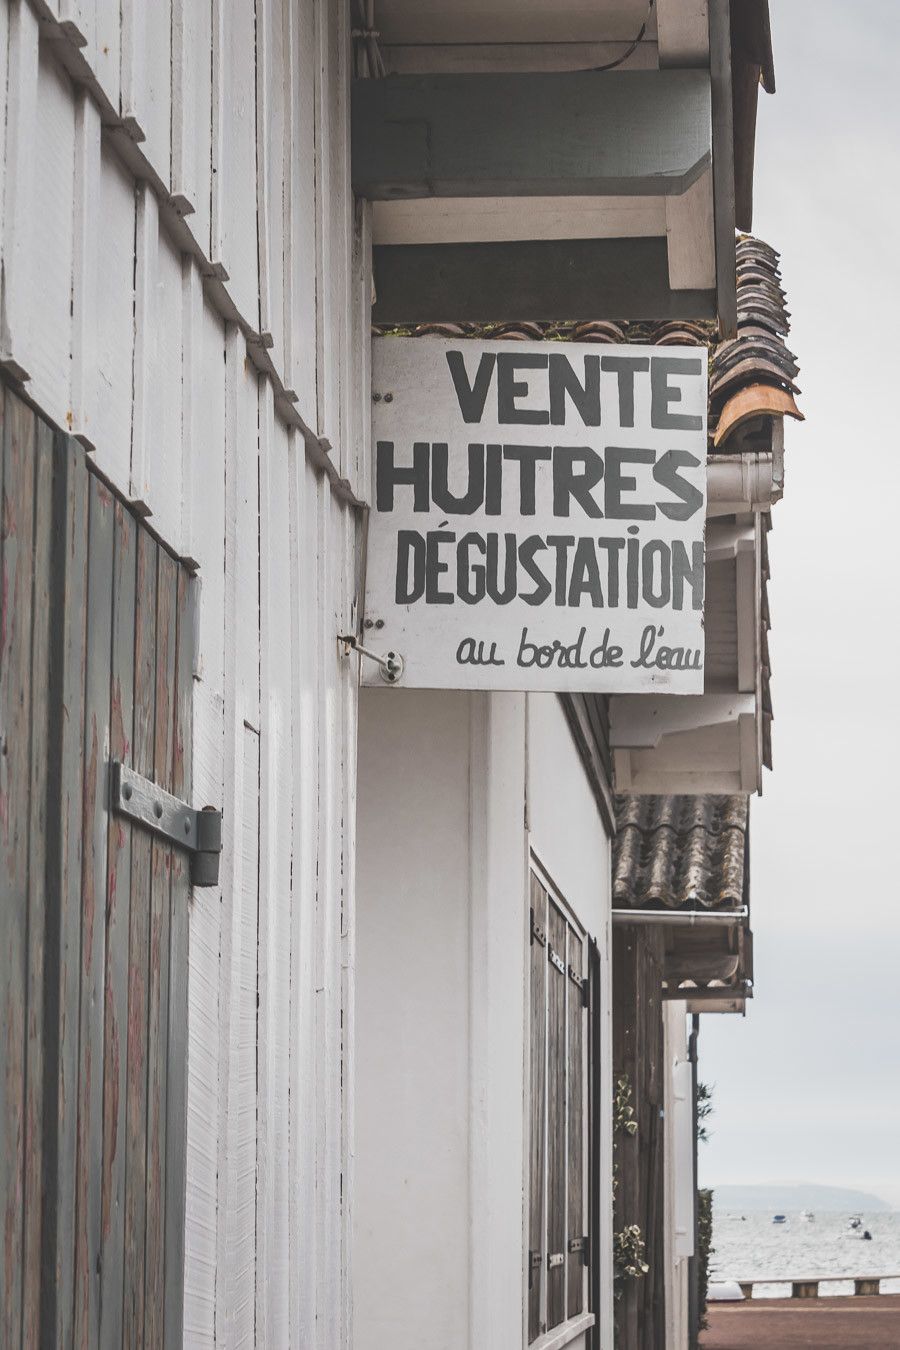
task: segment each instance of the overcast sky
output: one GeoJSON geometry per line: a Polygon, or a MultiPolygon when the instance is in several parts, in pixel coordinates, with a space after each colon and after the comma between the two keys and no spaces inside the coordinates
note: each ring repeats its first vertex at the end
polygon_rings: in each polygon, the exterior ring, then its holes
{"type": "Polygon", "coordinates": [[[778,93],[760,97],[754,231],[780,251],[792,325],[789,345],[798,357],[805,425],[788,424],[786,490],[770,538],[775,771],[751,806],[751,863],[756,995],[745,1018],[706,1016],[700,1024],[701,1078],[714,1085],[713,1139],[700,1151],[703,1184],[803,1181],[871,1189],[900,1206],[900,551],[900,2],[889,0],[770,0],[778,93]]]}

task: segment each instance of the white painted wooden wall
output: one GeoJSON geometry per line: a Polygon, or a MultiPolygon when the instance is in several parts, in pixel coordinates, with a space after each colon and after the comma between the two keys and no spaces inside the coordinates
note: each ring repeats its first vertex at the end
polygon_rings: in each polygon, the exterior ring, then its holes
{"type": "Polygon", "coordinates": [[[359,554],[358,514],[351,503],[368,482],[368,219],[354,216],[348,165],[349,0],[0,0],[0,47],[6,76],[0,95],[0,359],[46,416],[87,443],[99,471],[148,514],[150,525],[173,551],[198,565],[201,593],[194,713],[194,801],[225,807],[221,889],[197,892],[191,904],[185,1342],[190,1346],[338,1348],[349,1344],[348,1243],[352,1189],[351,1083],[356,672],[338,653],[336,634],[353,625],[359,554]]]}

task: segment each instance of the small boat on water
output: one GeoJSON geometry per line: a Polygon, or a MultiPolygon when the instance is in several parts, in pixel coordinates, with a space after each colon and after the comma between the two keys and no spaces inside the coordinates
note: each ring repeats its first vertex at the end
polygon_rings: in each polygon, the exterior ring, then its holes
{"type": "Polygon", "coordinates": [[[800,1212],[799,1218],[801,1222],[810,1223],[816,1222],[814,1213],[805,1209],[800,1212]]]}
{"type": "Polygon", "coordinates": [[[774,1224],[782,1225],[787,1223],[787,1216],[782,1214],[775,1214],[772,1221],[774,1224]]]}

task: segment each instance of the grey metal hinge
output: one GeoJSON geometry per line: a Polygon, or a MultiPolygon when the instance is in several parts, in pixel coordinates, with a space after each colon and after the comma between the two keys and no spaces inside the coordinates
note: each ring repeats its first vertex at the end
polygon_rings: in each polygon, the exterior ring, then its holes
{"type": "Polygon", "coordinates": [[[531,939],[532,943],[536,942],[540,945],[545,946],[547,941],[546,932],[536,918],[533,906],[531,909],[531,939]]]}
{"type": "Polygon", "coordinates": [[[210,806],[197,811],[121,762],[115,761],[110,764],[112,811],[145,826],[172,844],[190,853],[191,881],[195,887],[213,887],[219,883],[219,861],[222,848],[222,813],[210,806]]]}
{"type": "Polygon", "coordinates": [[[589,1236],[584,1236],[570,1239],[568,1249],[570,1253],[581,1253],[584,1266],[589,1265],[590,1242],[589,1236]]]}
{"type": "Polygon", "coordinates": [[[542,1264],[542,1259],[540,1251],[530,1250],[529,1255],[528,1282],[529,1291],[533,1288],[534,1278],[534,1272],[540,1269],[542,1264]]]}
{"type": "Polygon", "coordinates": [[[569,969],[569,976],[572,981],[578,988],[581,995],[583,1007],[587,1008],[589,1005],[589,975],[580,976],[570,964],[569,969]]]}
{"type": "Polygon", "coordinates": [[[548,958],[550,962],[564,977],[567,973],[566,963],[562,958],[550,944],[548,944],[548,958]]]}

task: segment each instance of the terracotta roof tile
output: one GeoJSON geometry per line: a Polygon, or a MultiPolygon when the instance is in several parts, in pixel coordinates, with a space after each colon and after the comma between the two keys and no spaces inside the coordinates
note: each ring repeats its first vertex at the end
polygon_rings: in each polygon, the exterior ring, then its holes
{"type": "Polygon", "coordinates": [[[616,798],[616,832],[613,844],[613,903],[615,907],[657,908],[737,908],[747,902],[747,841],[749,822],[749,798],[745,795],[724,796],[712,795],[621,795],[616,798]]]}

